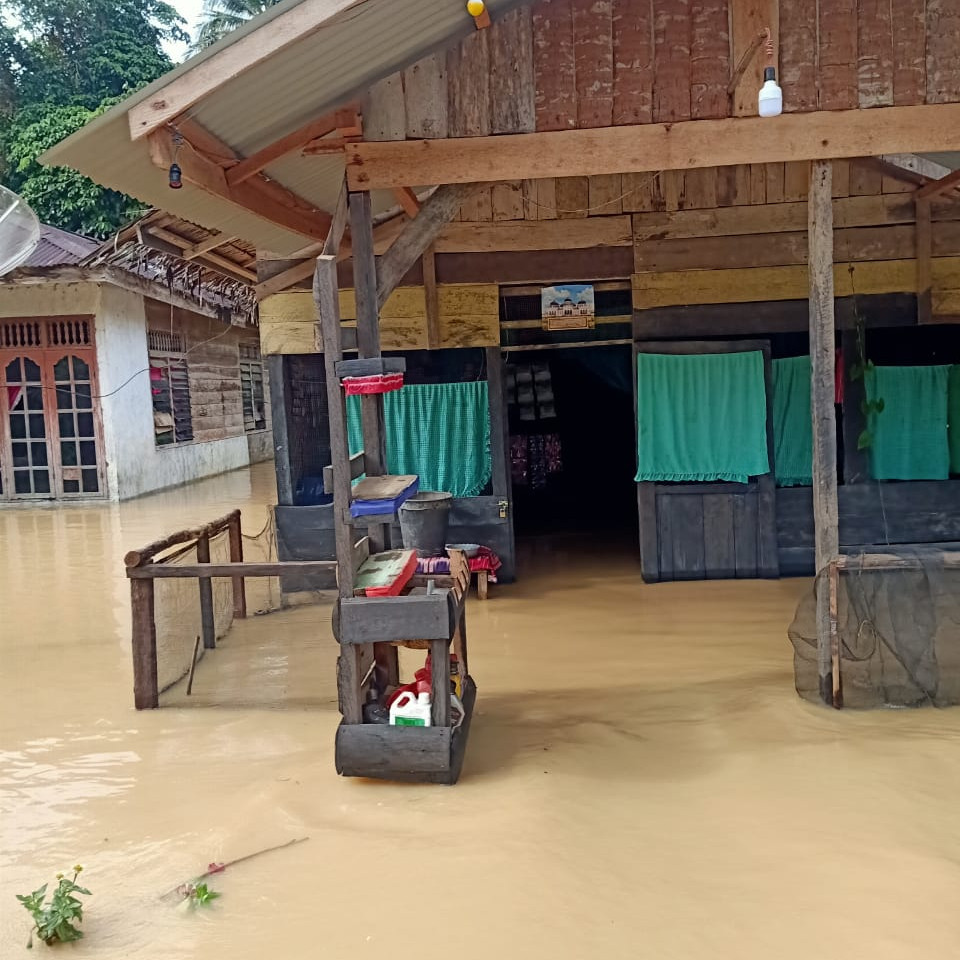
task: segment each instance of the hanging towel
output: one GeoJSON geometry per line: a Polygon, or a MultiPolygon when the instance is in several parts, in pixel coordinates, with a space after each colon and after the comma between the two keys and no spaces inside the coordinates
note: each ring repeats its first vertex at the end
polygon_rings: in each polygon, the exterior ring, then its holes
{"type": "Polygon", "coordinates": [[[948,437],[950,453],[950,472],[956,474],[960,474],[960,365],[954,365],[950,368],[948,386],[948,437]]]}
{"type": "Polygon", "coordinates": [[[949,477],[950,455],[947,433],[947,404],[949,366],[876,366],[866,373],[866,390],[869,401],[883,400],[884,407],[881,413],[869,413],[868,428],[873,437],[870,452],[871,474],[877,480],[941,480],[949,477]]]}
{"type": "MultiPolygon", "coordinates": [[[[392,474],[414,474],[420,477],[420,490],[445,491],[457,497],[477,496],[491,479],[492,469],[487,381],[475,381],[439,384],[407,385],[404,389],[384,395],[387,470],[392,474]]],[[[363,449],[359,396],[347,397],[348,415],[348,435],[351,454],[363,449]]]]}
{"type": "Polygon", "coordinates": [[[812,485],[811,361],[809,355],[796,357],[772,360],[772,367],[774,388],[773,419],[776,481],[779,486],[812,485]]]}
{"type": "Polygon", "coordinates": [[[687,482],[720,480],[747,482],[749,477],[769,473],[766,427],[767,412],[763,357],[760,351],[684,356],[639,353],[638,358],[638,481],[674,481],[687,482]]]}

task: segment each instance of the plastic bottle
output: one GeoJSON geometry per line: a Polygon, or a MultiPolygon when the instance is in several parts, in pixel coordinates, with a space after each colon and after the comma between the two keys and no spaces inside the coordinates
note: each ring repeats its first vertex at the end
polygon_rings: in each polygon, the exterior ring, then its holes
{"type": "Polygon", "coordinates": [[[398,726],[431,726],[431,700],[429,692],[421,692],[416,695],[407,690],[390,705],[390,724],[398,726]]]}

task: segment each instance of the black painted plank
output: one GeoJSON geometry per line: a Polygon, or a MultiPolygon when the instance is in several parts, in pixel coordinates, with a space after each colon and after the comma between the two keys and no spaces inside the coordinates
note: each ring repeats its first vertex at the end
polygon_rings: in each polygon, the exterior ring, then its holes
{"type": "Polygon", "coordinates": [[[659,579],[666,581],[675,579],[674,552],[674,537],[672,520],[673,516],[673,498],[668,495],[658,494],[656,498],[656,519],[657,553],[659,568],[659,579]]]}
{"type": "Polygon", "coordinates": [[[736,561],[733,504],[731,495],[726,494],[711,494],[702,496],[705,563],[706,577],[720,579],[736,577],[736,561]]]}
{"type": "Polygon", "coordinates": [[[702,498],[688,497],[680,498],[660,498],[664,500],[670,499],[672,510],[673,559],[674,575],[676,579],[705,579],[704,519],[702,498]]]}
{"type": "Polygon", "coordinates": [[[428,640],[441,639],[449,641],[452,637],[455,624],[455,608],[450,590],[441,590],[430,596],[423,592],[400,597],[348,598],[340,601],[338,638],[342,645],[419,639],[428,640]]]}
{"type": "Polygon", "coordinates": [[[274,451],[278,504],[293,505],[294,487],[291,470],[289,417],[290,413],[289,386],[287,379],[287,366],[282,355],[271,355],[266,358],[268,377],[268,386],[271,403],[271,420],[274,451]]]}
{"type": "Polygon", "coordinates": [[[735,540],[736,578],[756,578],[758,569],[757,493],[752,492],[732,497],[734,518],[735,540]]]}
{"type": "Polygon", "coordinates": [[[650,583],[659,581],[664,575],[659,556],[659,527],[658,510],[655,484],[647,482],[637,483],[639,531],[641,558],[641,574],[644,581],[650,583]]]}
{"type": "Polygon", "coordinates": [[[846,545],[872,543],[934,543],[960,540],[960,480],[856,484],[840,486],[838,493],[840,516],[840,543],[846,545]]]}
{"type": "Polygon", "coordinates": [[[338,378],[375,376],[387,374],[406,373],[406,359],[402,357],[368,357],[363,358],[340,360],[335,365],[335,371],[338,378]]]}

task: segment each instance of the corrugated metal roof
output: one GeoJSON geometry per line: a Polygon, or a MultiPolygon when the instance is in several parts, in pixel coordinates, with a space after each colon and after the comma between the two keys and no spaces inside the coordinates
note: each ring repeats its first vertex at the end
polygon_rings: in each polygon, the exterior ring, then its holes
{"type": "MultiPolygon", "coordinates": [[[[353,6],[215,90],[189,110],[187,114],[239,153],[246,157],[313,119],[362,94],[369,86],[476,29],[461,0],[361,0],[353,6]]],[[[145,139],[130,140],[127,111],[236,41],[297,6],[304,0],[285,0],[218,43],[102,115],[42,156],[43,163],[70,166],[97,181],[196,223],[247,239],[260,249],[289,255],[310,241],[189,184],[178,191],[168,190],[165,173],[152,164],[145,139]]],[[[265,173],[316,206],[331,212],[343,177],[343,161],[337,157],[307,157],[291,154],[267,168],[265,173]]],[[[517,6],[522,0],[487,0],[494,16],[517,6]]],[[[375,210],[393,205],[392,196],[374,197],[375,210]]]]}
{"type": "Polygon", "coordinates": [[[40,239],[35,249],[21,266],[26,267],[45,267],[77,264],[100,246],[98,242],[77,234],[70,233],[49,225],[41,224],[40,239]]]}

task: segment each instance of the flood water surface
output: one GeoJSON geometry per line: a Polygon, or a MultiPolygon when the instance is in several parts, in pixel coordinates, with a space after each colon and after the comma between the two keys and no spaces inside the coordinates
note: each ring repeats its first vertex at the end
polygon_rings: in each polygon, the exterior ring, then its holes
{"type": "Polygon", "coordinates": [[[653,958],[657,960],[957,957],[960,874],[960,710],[833,712],[804,703],[794,694],[787,629],[806,581],[642,584],[632,555],[543,545],[527,550],[520,582],[469,606],[471,664],[480,691],[463,776],[457,787],[404,786],[340,779],[333,769],[333,737],[338,718],[329,610],[317,605],[244,620],[199,666],[191,699],[173,690],[160,711],[133,711],[128,592],[122,554],[162,535],[242,507],[246,531],[259,531],[274,495],[269,464],[128,504],[0,509],[0,958],[20,956],[31,924],[13,894],[27,892],[78,861],[91,890],[83,942],[64,951],[76,958],[385,958],[409,952],[420,958],[653,958]],[[162,894],[208,867],[302,836],[308,841],[235,865],[210,881],[222,896],[211,908],[188,913],[162,894]]]}

